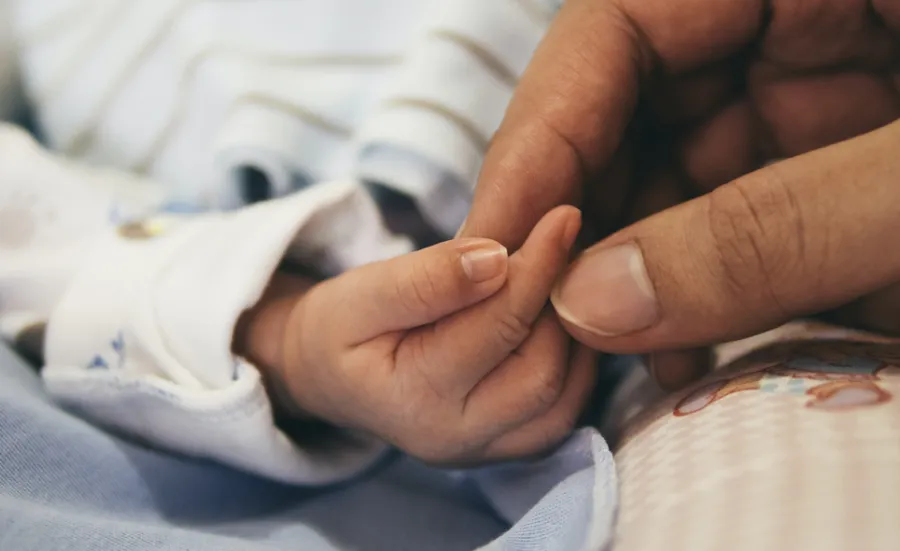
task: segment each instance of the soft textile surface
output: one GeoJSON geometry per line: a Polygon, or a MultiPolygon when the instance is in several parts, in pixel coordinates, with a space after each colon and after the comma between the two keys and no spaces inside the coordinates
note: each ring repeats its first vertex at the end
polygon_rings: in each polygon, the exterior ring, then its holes
{"type": "Polygon", "coordinates": [[[580,433],[554,457],[534,465],[514,465],[465,475],[428,469],[406,459],[392,459],[361,480],[328,490],[307,490],[278,485],[217,466],[167,456],[115,438],[60,410],[44,396],[38,377],[6,349],[0,347],[0,549],[21,551],[190,550],[208,551],[345,550],[471,550],[497,539],[488,549],[549,550],[601,549],[608,538],[615,497],[615,481],[611,458],[601,439],[587,432],[580,433]],[[518,521],[508,532],[509,522],[518,521]]]}
{"type": "Polygon", "coordinates": [[[900,498],[900,343],[831,327],[799,324],[722,349],[720,359],[730,363],[682,392],[656,401],[626,424],[615,455],[621,482],[621,514],[616,525],[616,551],[787,551],[802,550],[831,551],[890,551],[898,549],[900,529],[896,514],[900,498]]]}
{"type": "MultiPolygon", "coordinates": [[[[27,99],[50,146],[79,159],[152,175],[170,197],[165,209],[236,207],[255,199],[327,188],[329,181],[366,180],[409,195],[437,232],[451,236],[466,212],[486,144],[499,123],[514,86],[559,4],[552,0],[252,0],[13,0],[12,24],[19,50],[2,58],[21,67],[27,99]],[[262,177],[267,190],[250,189],[262,177]]],[[[581,432],[554,455],[539,463],[507,465],[473,473],[436,471],[396,456],[337,488],[302,489],[123,442],[59,408],[46,397],[36,375],[4,349],[0,351],[0,550],[188,549],[197,550],[358,549],[599,549],[607,545],[616,505],[615,471],[605,443],[595,432],[581,432]]],[[[46,274],[46,266],[13,262],[26,256],[0,249],[0,310],[43,314],[4,320],[14,336],[25,322],[45,321],[57,294],[21,292],[23,287],[45,279],[23,276],[22,265],[46,274]]],[[[19,159],[17,178],[0,181],[0,209],[19,214],[42,210],[49,180],[7,143],[6,153],[19,159]]],[[[368,247],[365,255],[355,254],[365,241],[318,232],[314,244],[341,252],[333,263],[345,268],[390,248],[368,247]]],[[[358,201],[340,215],[358,222],[354,235],[375,235],[381,224],[368,201],[358,201]]],[[[149,439],[159,427],[126,406],[115,414],[149,439]]],[[[81,231],[121,222],[121,208],[102,209],[81,231]]],[[[71,319],[87,328],[98,328],[96,308],[78,308],[71,319]]],[[[71,190],[80,169],[67,166],[53,182],[71,190]]],[[[55,193],[62,220],[85,213],[55,193]]],[[[69,287],[68,269],[53,270],[59,294],[69,287]]],[[[12,234],[45,236],[46,224],[12,234]]],[[[74,345],[88,346],[75,332],[64,331],[74,345]]],[[[15,75],[0,66],[2,77],[15,75]]]]}
{"type": "Polygon", "coordinates": [[[246,201],[245,187],[248,167],[268,178],[268,196],[280,196],[315,182],[353,177],[377,181],[413,196],[431,221],[449,236],[463,219],[486,146],[500,122],[513,90],[560,2],[554,0],[6,0],[12,4],[12,26],[21,49],[19,57],[24,84],[52,147],[71,156],[146,174],[165,184],[177,199],[202,206],[236,207],[246,201]]]}

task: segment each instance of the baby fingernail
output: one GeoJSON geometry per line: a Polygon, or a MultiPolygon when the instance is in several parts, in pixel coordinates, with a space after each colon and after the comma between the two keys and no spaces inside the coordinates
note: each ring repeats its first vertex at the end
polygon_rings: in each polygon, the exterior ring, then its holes
{"type": "Polygon", "coordinates": [[[505,272],[508,257],[508,253],[506,248],[496,243],[467,251],[461,256],[461,261],[462,267],[467,277],[475,283],[490,280],[500,275],[505,272]]]}
{"type": "Polygon", "coordinates": [[[554,291],[553,303],[560,317],[581,328],[602,336],[616,336],[648,328],[658,320],[659,310],[654,289],[646,271],[642,254],[639,248],[632,243],[594,251],[589,251],[576,261],[554,291]]]}

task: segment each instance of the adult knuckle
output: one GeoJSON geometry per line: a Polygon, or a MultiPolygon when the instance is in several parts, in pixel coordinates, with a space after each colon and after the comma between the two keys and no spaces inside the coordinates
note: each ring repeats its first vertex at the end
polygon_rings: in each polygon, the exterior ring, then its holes
{"type": "Polygon", "coordinates": [[[654,46],[651,42],[650,37],[640,23],[632,14],[632,10],[626,1],[620,0],[613,0],[605,4],[607,17],[611,28],[625,38],[630,47],[626,50],[634,67],[637,67],[641,75],[649,72],[654,62],[654,46]]]}
{"type": "Polygon", "coordinates": [[[805,261],[805,226],[801,209],[790,187],[773,171],[768,171],[766,176],[743,179],[726,186],[719,187],[709,195],[707,218],[718,267],[728,291],[736,297],[761,296],[778,309],[784,310],[783,298],[780,294],[780,284],[787,278],[794,276],[805,261]]]}
{"type": "Polygon", "coordinates": [[[715,189],[709,196],[707,215],[707,220],[718,267],[722,270],[723,280],[735,294],[739,295],[749,288],[755,287],[764,269],[760,264],[760,258],[757,253],[757,243],[760,238],[754,209],[748,204],[744,195],[729,185],[715,189]]]}

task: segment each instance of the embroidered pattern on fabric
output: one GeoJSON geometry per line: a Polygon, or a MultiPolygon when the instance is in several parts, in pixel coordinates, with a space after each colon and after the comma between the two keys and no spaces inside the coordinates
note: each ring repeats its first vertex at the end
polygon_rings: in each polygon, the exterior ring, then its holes
{"type": "MultiPolygon", "coordinates": [[[[124,365],[126,347],[123,332],[119,331],[113,339],[109,343],[110,348],[115,356],[116,360],[115,364],[117,368],[121,369],[124,365]]],[[[87,365],[87,369],[110,369],[110,362],[104,356],[102,352],[93,356],[87,365]]]]}
{"type": "Polygon", "coordinates": [[[887,369],[900,374],[900,361],[892,354],[883,354],[884,349],[854,346],[852,353],[839,353],[826,349],[795,356],[786,360],[758,365],[745,372],[705,384],[691,392],[675,405],[673,415],[679,417],[694,414],[727,397],[740,392],[751,391],[774,395],[799,397],[805,399],[805,407],[824,411],[841,411],[882,404],[891,400],[892,395],[881,386],[882,376],[887,369]]]}

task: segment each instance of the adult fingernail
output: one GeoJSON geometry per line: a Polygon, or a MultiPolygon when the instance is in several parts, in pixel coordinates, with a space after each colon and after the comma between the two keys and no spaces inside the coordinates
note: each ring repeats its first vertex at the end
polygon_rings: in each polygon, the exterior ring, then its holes
{"type": "Polygon", "coordinates": [[[462,267],[467,277],[473,282],[481,282],[490,280],[502,274],[506,270],[508,257],[507,249],[498,243],[492,242],[475,249],[468,250],[462,254],[461,261],[462,267]]]}
{"type": "Polygon", "coordinates": [[[655,324],[659,316],[659,309],[654,289],[648,276],[641,251],[635,244],[627,244],[598,250],[588,251],[576,260],[554,290],[552,300],[559,316],[568,322],[587,331],[603,336],[616,336],[645,329],[655,324]]]}

